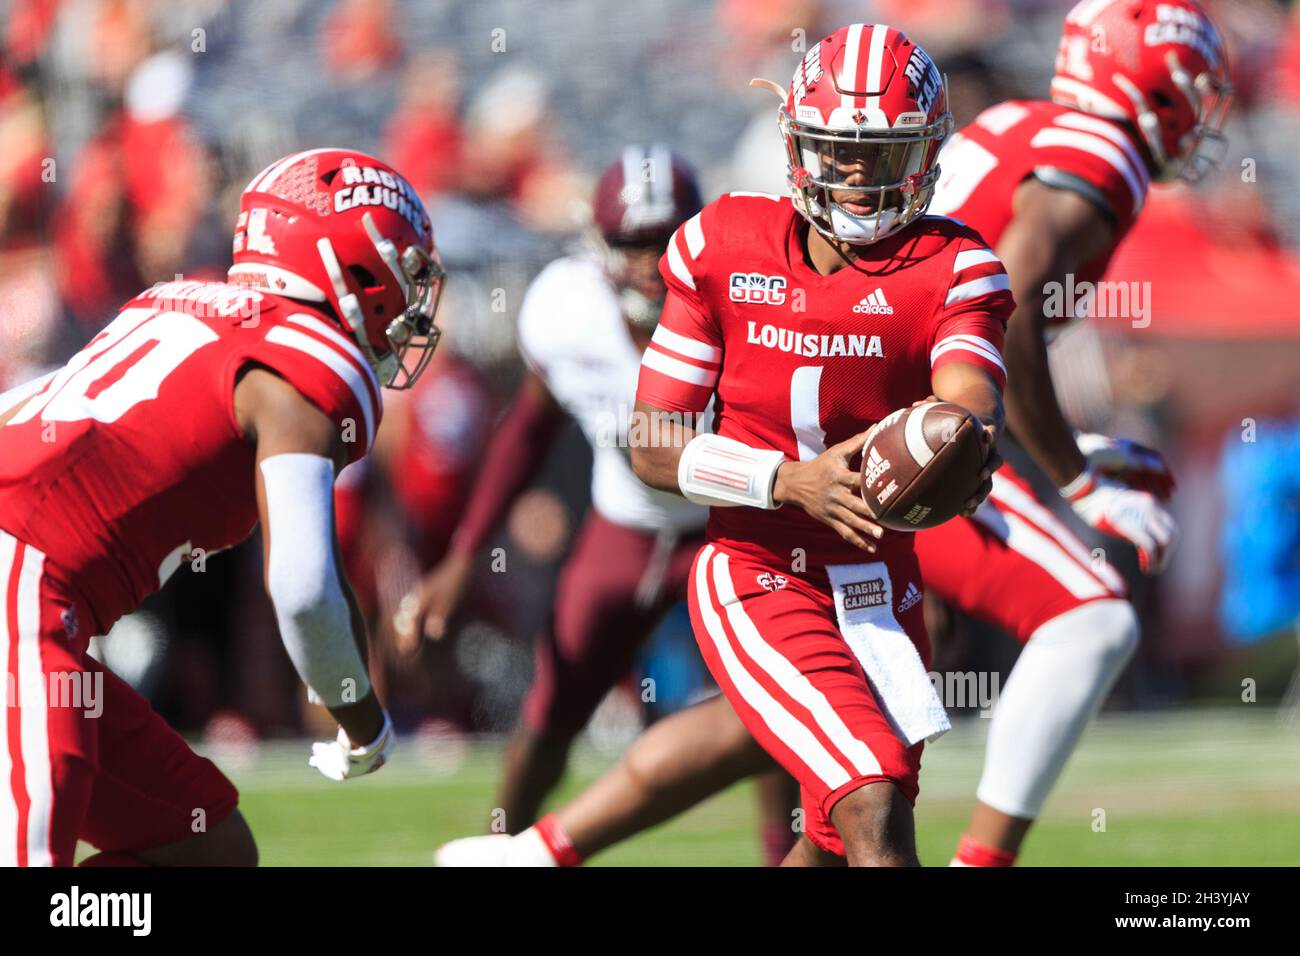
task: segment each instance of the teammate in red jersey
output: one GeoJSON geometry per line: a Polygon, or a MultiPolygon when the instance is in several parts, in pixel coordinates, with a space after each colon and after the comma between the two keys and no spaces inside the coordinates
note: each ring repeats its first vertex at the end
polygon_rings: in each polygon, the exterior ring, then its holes
{"type": "Polygon", "coordinates": [[[420,375],[438,340],[434,317],[442,279],[428,218],[419,198],[400,176],[379,160],[350,150],[320,149],[290,155],[266,168],[243,192],[229,283],[169,281],[139,295],[64,368],[7,397],[0,421],[0,646],[11,698],[0,712],[0,865],[70,865],[79,838],[99,849],[94,864],[242,864],[256,861],[255,844],[237,808],[237,791],[213,764],[195,755],[138,694],[87,655],[87,642],[158,589],[179,566],[241,542],[262,522],[267,584],[287,650],[304,681],[341,725],[337,740],[314,745],[309,763],[336,781],[377,770],[392,748],[391,724],[368,683],[365,631],[336,555],[331,492],[336,471],[367,454],[381,418],[380,386],[406,387],[420,375]]]}
{"type": "MultiPolygon", "coordinates": [[[[943,171],[932,209],[951,213],[989,238],[1008,269],[1018,304],[1007,333],[1010,429],[1056,482],[1072,493],[1081,519],[1135,544],[1144,569],[1159,570],[1173,540],[1173,522],[1160,504],[1174,483],[1160,454],[1125,440],[1072,435],[1060,411],[1046,363],[1045,343],[1058,322],[1043,309],[1052,282],[1097,280],[1141,209],[1149,181],[1198,180],[1214,165],[1230,91],[1221,35],[1198,5],[1184,0],[1159,4],[1134,0],[1086,0],[1068,14],[1050,101],[1015,101],[992,107],[955,137],[943,154],[943,171]]],[[[926,585],[964,611],[998,624],[1027,644],[995,708],[978,808],[953,863],[1009,866],[1078,739],[1131,655],[1139,629],[1118,574],[1095,561],[1077,537],[1038,502],[1022,480],[1003,467],[981,511],[917,535],[917,553],[926,585]]],[[[643,734],[615,768],[554,815],[555,825],[586,856],[670,817],[681,809],[771,764],[763,750],[738,734],[738,720],[723,702],[707,702],[662,721],[643,734]]]]}
{"type": "MultiPolygon", "coordinates": [[[[1086,524],[1136,547],[1141,571],[1154,575],[1165,567],[1177,528],[1161,501],[1173,491],[1173,478],[1159,453],[1125,440],[1073,433],[1059,407],[1047,359],[1047,343],[1064,322],[1087,314],[1089,307],[1053,309],[1063,289],[1097,281],[1142,208],[1149,182],[1198,181],[1216,162],[1224,144],[1220,131],[1231,96],[1223,40],[1206,13],[1193,0],[1084,0],[1067,15],[1051,87],[1052,101],[1010,101],[988,109],[955,138],[944,155],[945,174],[934,207],[977,227],[996,247],[1011,274],[1018,305],[1006,338],[1008,429],[1086,524]]],[[[1004,467],[985,507],[974,516],[918,535],[918,555],[927,584],[952,605],[1011,634],[1025,645],[994,709],[976,811],[953,860],[954,865],[1010,865],[1088,722],[1100,707],[1137,645],[1138,623],[1121,578],[1042,505],[1021,477],[1004,467]]]]}

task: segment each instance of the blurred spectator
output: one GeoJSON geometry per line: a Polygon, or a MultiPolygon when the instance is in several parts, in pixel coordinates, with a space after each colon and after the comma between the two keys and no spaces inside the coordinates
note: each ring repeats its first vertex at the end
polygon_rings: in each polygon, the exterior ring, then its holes
{"type": "Polygon", "coordinates": [[[451,186],[458,170],[462,140],[459,116],[460,80],[460,63],[451,51],[433,51],[413,57],[404,73],[401,99],[387,125],[384,137],[386,158],[406,176],[416,190],[427,199],[440,194],[451,186]]]}
{"type": "Polygon", "coordinates": [[[388,0],[340,0],[322,27],[321,41],[325,61],[336,79],[345,82],[362,82],[385,70],[395,67],[401,59],[402,46],[394,26],[393,4],[388,0]]]}

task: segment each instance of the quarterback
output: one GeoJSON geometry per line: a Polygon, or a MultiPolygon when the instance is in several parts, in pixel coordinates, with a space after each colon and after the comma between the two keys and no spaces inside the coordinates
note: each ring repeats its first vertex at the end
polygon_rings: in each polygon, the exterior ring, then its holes
{"type": "MultiPolygon", "coordinates": [[[[931,209],[958,217],[993,242],[1011,277],[1017,304],[1006,335],[1008,429],[1059,488],[1083,521],[1134,546],[1144,572],[1161,570],[1174,540],[1174,523],[1162,504],[1174,482],[1161,455],[1127,440],[1072,434],[1059,408],[1046,359],[1046,345],[1061,323],[1045,313],[1044,300],[1053,282],[1097,280],[1139,214],[1151,182],[1198,181],[1217,163],[1231,90],[1221,34],[1203,10],[1191,0],[1084,0],[1067,15],[1049,100],[1010,101],[991,107],[955,136],[943,154],[943,170],[931,209]]],[[[1005,467],[994,476],[990,498],[975,514],[917,534],[916,552],[927,587],[967,613],[999,625],[1026,645],[995,708],[975,815],[953,858],[954,866],[1013,865],[1021,844],[1084,729],[1132,654],[1139,629],[1121,578],[1048,511],[1021,478],[1005,467]]],[[[755,744],[742,742],[753,760],[749,765],[730,744],[736,717],[721,702],[707,702],[651,727],[623,759],[637,759],[658,782],[656,791],[621,792],[597,805],[587,794],[609,789],[615,770],[555,815],[578,847],[602,847],[629,834],[628,821],[653,815],[651,801],[661,806],[656,822],[681,809],[678,792],[702,798],[771,763],[755,744]],[[699,741],[718,742],[709,758],[700,753],[699,741]],[[703,787],[702,763],[716,768],[703,787]],[[697,742],[688,756],[677,739],[697,742]]]]}
{"type": "Polygon", "coordinates": [[[438,341],[434,317],[443,278],[424,206],[404,179],[381,161],[355,151],[327,148],[292,154],[265,168],[243,192],[228,283],[176,281],[146,289],[61,369],[5,397],[0,412],[0,656],[6,672],[7,706],[0,708],[0,865],[70,865],[79,839],[97,848],[90,865],[252,864],[257,850],[237,807],[237,791],[212,763],[196,755],[132,689],[89,656],[86,644],[158,589],[180,566],[245,540],[262,523],[266,583],[287,651],[304,682],[341,726],[336,740],[314,745],[309,764],[338,781],[382,767],[392,747],[391,723],[369,684],[364,626],[337,557],[331,492],[337,471],[368,453],[382,414],[380,386],[406,388],[422,373],[438,341]],[[94,712],[62,691],[83,679],[103,690],[94,712]]]}
{"type": "MultiPolygon", "coordinates": [[[[975,232],[949,219],[924,215],[938,174],[935,156],[951,129],[943,79],[925,52],[889,26],[855,24],[824,39],[803,58],[786,96],[781,125],[790,156],[794,201],[761,194],[731,194],[709,205],[674,232],[660,267],[669,290],[662,317],[642,360],[636,411],[670,430],[669,440],[632,443],[632,467],[646,484],[710,506],[707,538],[690,571],[689,602],[696,637],[708,666],[746,729],[801,785],[805,827],[785,863],[915,864],[912,812],[924,739],[942,730],[894,723],[923,694],[909,678],[929,655],[919,603],[906,600],[920,582],[910,535],[889,532],[870,520],[849,461],[860,451],[867,428],[894,410],[931,395],[966,406],[985,424],[986,466],[971,482],[970,510],[986,495],[1002,418],[1000,341],[1013,303],[1004,269],[975,232]],[[870,583],[883,599],[849,625],[837,619],[846,583],[870,583]],[[844,631],[897,650],[895,667],[868,674],[844,631]],[[716,412],[712,432],[685,426],[712,401],[716,412]],[[869,682],[894,688],[886,708],[869,682]]],[[[524,833],[506,862],[553,864],[524,833]]],[[[574,837],[558,814],[543,822],[574,837]]]]}

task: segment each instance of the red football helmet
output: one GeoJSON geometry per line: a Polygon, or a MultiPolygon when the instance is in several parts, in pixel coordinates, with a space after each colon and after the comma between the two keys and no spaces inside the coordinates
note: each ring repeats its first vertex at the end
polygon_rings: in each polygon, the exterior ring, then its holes
{"type": "Polygon", "coordinates": [[[606,270],[618,293],[626,318],[636,325],[653,329],[661,314],[666,291],[655,269],[648,270],[649,278],[629,274],[627,251],[634,248],[653,250],[655,262],[678,227],[702,208],[700,188],[690,165],[664,145],[656,144],[648,148],[636,145],[625,146],[620,159],[610,164],[599,178],[593,199],[593,219],[600,236],[606,270]]]}
{"type": "Polygon", "coordinates": [[[291,298],[328,304],[373,366],[381,384],[394,388],[409,388],[429,364],[441,332],[433,322],[444,278],[424,204],[409,183],[384,162],[351,149],[323,148],[292,154],[268,166],[245,187],[235,233],[230,281],[291,298]]]}
{"type": "Polygon", "coordinates": [[[1107,118],[1127,121],[1140,135],[1150,155],[1153,179],[1168,181],[1181,178],[1195,183],[1219,162],[1226,144],[1221,129],[1231,102],[1231,87],[1223,39],[1203,9],[1191,0],[1082,0],[1067,15],[1050,90],[1054,102],[1107,118]]]}
{"type": "Polygon", "coordinates": [[[938,178],[937,154],[954,126],[948,107],[946,81],[925,51],[899,31],[884,24],[854,24],[838,30],[810,49],[796,70],[779,118],[789,157],[789,180],[795,206],[823,236],[852,243],[870,243],[891,235],[925,213],[938,178]]]}

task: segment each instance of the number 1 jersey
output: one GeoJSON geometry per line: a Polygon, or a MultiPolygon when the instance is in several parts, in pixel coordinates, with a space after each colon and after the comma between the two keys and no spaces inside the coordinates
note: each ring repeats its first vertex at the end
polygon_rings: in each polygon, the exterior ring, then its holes
{"type": "Polygon", "coordinates": [[[127,303],[118,316],[19,408],[0,433],[0,528],[46,554],[49,573],[79,596],[93,616],[94,633],[102,633],[159,587],[182,562],[232,546],[249,537],[257,522],[253,445],[243,437],[235,419],[233,396],[238,374],[249,367],[261,366],[278,374],[335,421],[355,461],[369,450],[382,410],[379,383],[358,348],[334,321],[309,306],[224,283],[177,282],[158,285],[127,303]]]}
{"type": "MultiPolygon", "coordinates": [[[[670,290],[663,317],[643,358],[637,398],[669,412],[698,413],[715,392],[715,432],[754,447],[779,450],[792,460],[807,460],[866,429],[895,410],[930,395],[932,370],[955,360],[985,368],[1000,385],[1006,376],[999,349],[1014,304],[1003,265],[975,231],[951,219],[928,216],[865,249],[863,257],[829,275],[820,275],[804,258],[804,221],[787,198],[737,192],[717,200],[677,230],[660,265],[670,290]]],[[[822,577],[822,565],[870,560],[832,529],[793,506],[770,511],[739,507],[714,507],[709,514],[708,536],[734,550],[798,572],[803,557],[808,574],[822,577]]],[[[886,531],[878,559],[912,549],[911,534],[886,531]]]]}

